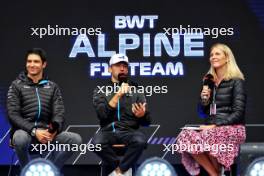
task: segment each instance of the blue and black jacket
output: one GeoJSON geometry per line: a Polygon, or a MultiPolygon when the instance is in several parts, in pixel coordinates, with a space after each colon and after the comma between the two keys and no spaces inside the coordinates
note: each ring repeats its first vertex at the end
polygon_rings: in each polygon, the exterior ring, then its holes
{"type": "MultiPolygon", "coordinates": [[[[133,130],[137,129],[141,126],[148,126],[151,122],[150,114],[147,107],[144,117],[140,118],[135,117],[132,111],[132,104],[135,103],[146,103],[146,99],[143,93],[132,93],[128,96],[122,96],[119,101],[117,108],[113,108],[109,106],[109,102],[115,94],[114,91],[108,94],[106,89],[112,87],[112,91],[114,88],[115,84],[119,84],[118,83],[114,83],[111,81],[109,81],[108,84],[102,86],[102,92],[98,87],[94,89],[93,96],[93,104],[97,114],[97,116],[100,121],[100,125],[103,131],[104,130],[108,131],[110,130],[115,131],[116,129],[121,130],[133,130]]],[[[137,84],[133,82],[129,82],[129,85],[137,87],[137,84]]]]}
{"type": "Polygon", "coordinates": [[[9,88],[7,96],[7,107],[8,117],[12,127],[11,134],[12,139],[12,135],[16,130],[21,129],[28,132],[30,134],[34,127],[39,128],[48,128],[51,123],[56,123],[58,126],[58,134],[63,129],[64,117],[65,110],[62,98],[61,92],[57,84],[47,79],[47,77],[44,78],[37,83],[33,83],[33,81],[27,76],[26,72],[21,72],[16,80],[12,82],[11,86],[9,88]]]}

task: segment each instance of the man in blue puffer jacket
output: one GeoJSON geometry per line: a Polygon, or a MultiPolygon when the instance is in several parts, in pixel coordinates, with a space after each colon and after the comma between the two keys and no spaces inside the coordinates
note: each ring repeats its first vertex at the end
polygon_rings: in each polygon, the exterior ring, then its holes
{"type": "MultiPolygon", "coordinates": [[[[62,96],[59,88],[57,84],[47,79],[43,72],[47,64],[45,51],[39,48],[35,48],[28,51],[26,55],[26,71],[21,72],[16,80],[14,80],[9,88],[7,99],[7,108],[9,121],[12,127],[11,134],[11,142],[15,150],[20,162],[20,164],[23,168],[30,160],[29,152],[31,144],[37,143],[42,144],[52,143],[67,144],[81,144],[81,138],[79,134],[68,132],[62,132],[64,120],[64,106],[62,96]]],[[[48,158],[59,168],[63,167],[64,162],[74,153],[69,151],[52,151],[48,158]]]]}

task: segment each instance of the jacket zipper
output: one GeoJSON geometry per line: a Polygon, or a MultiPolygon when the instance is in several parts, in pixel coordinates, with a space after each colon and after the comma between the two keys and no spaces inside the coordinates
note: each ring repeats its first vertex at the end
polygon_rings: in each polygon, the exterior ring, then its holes
{"type": "MultiPolygon", "coordinates": [[[[119,122],[120,120],[120,99],[118,99],[117,108],[117,116],[119,122]]],[[[115,124],[116,123],[112,122],[112,123],[113,132],[117,131],[115,129],[115,124]]]]}
{"type": "Polygon", "coordinates": [[[35,90],[37,96],[38,104],[38,111],[37,118],[35,122],[35,126],[37,126],[37,123],[40,117],[41,111],[41,103],[39,94],[38,87],[36,87],[35,90]]]}

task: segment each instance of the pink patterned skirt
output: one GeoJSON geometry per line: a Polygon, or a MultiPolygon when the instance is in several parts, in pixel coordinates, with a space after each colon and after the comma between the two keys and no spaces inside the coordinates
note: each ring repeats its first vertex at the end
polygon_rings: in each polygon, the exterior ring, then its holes
{"type": "Polygon", "coordinates": [[[200,173],[200,169],[199,165],[193,158],[190,154],[199,154],[204,152],[208,152],[212,156],[217,159],[218,163],[225,167],[225,170],[230,170],[230,166],[233,164],[235,157],[237,157],[239,150],[239,145],[244,143],[246,137],[245,126],[241,125],[234,125],[230,126],[217,126],[217,127],[200,131],[188,130],[182,130],[178,136],[176,144],[178,152],[182,154],[182,162],[188,172],[192,175],[197,175],[200,173]]]}

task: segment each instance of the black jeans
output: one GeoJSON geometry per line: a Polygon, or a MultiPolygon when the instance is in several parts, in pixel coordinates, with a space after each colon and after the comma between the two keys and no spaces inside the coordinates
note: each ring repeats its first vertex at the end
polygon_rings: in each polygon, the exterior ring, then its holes
{"type": "Polygon", "coordinates": [[[94,152],[102,159],[104,164],[106,164],[111,167],[112,171],[113,170],[118,167],[120,167],[121,171],[125,172],[126,171],[135,164],[141,155],[144,149],[147,145],[147,140],[145,134],[138,130],[122,131],[121,131],[117,129],[116,130],[115,132],[111,131],[107,131],[101,130],[93,137],[93,143],[96,144],[101,144],[102,149],[103,150],[94,152]],[[118,157],[114,151],[112,147],[113,144],[125,144],[127,149],[121,161],[119,161],[118,157]]]}

